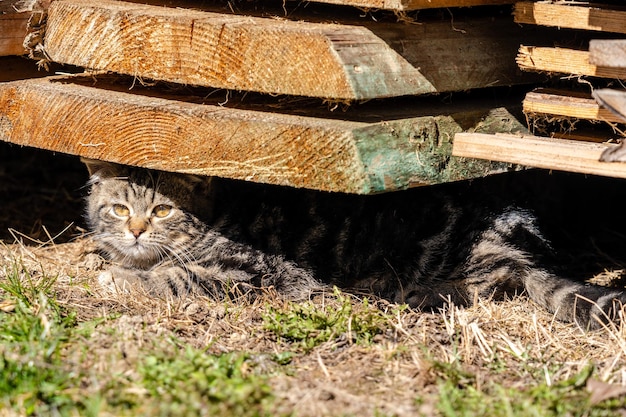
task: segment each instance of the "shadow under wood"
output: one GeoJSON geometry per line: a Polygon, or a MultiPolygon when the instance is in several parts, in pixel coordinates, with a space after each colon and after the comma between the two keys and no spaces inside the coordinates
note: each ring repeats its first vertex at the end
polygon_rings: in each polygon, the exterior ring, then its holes
{"type": "Polygon", "coordinates": [[[239,92],[230,90],[174,84],[160,81],[147,82],[143,83],[130,76],[115,74],[86,74],[68,77],[61,76],[50,79],[50,84],[78,85],[99,90],[118,92],[139,96],[164,99],[176,102],[214,106],[231,109],[245,110],[266,113],[309,117],[322,119],[366,123],[375,123],[428,116],[454,116],[461,114],[471,115],[463,118],[473,121],[468,123],[460,123],[464,129],[473,126],[481,119],[470,116],[479,114],[486,115],[492,109],[504,107],[520,115],[520,121],[525,120],[521,115],[521,103],[529,88],[525,86],[501,87],[437,95],[409,96],[345,103],[300,96],[272,95],[250,92],[239,92]]]}
{"type": "Polygon", "coordinates": [[[83,223],[83,197],[87,191],[84,187],[88,177],[86,170],[78,158],[36,149],[16,146],[0,142],[0,240],[6,243],[13,243],[16,236],[26,244],[49,241],[51,237],[59,236],[54,239],[55,244],[65,242],[80,234],[83,223]]]}
{"type": "MultiPolygon", "coordinates": [[[[607,270],[626,269],[626,222],[622,222],[623,214],[625,180],[541,170],[532,170],[509,173],[471,181],[438,185],[451,191],[471,185],[506,200],[509,204],[532,208],[537,213],[541,226],[559,254],[559,260],[572,278],[587,278],[607,270]]],[[[66,242],[82,233],[84,196],[88,190],[84,187],[88,177],[86,170],[76,157],[0,143],[0,240],[6,243],[13,243],[14,237],[10,230],[15,230],[32,239],[22,238],[25,244],[49,241],[49,237],[66,230],[55,239],[55,243],[66,242]]]]}
{"type": "Polygon", "coordinates": [[[623,220],[623,208],[626,201],[626,180],[606,177],[565,172],[536,169],[526,171],[514,172],[473,181],[474,184],[479,183],[482,189],[494,195],[501,195],[509,204],[530,209],[537,215],[539,227],[551,243],[556,252],[560,271],[564,276],[581,280],[612,271],[621,276],[620,280],[613,281],[613,285],[626,285],[626,224],[623,220]]]}
{"type": "Polygon", "coordinates": [[[57,73],[77,73],[82,71],[77,67],[53,63],[48,64],[49,71],[38,67],[37,61],[23,56],[0,56],[0,82],[5,82],[45,77],[53,75],[57,73]]]}

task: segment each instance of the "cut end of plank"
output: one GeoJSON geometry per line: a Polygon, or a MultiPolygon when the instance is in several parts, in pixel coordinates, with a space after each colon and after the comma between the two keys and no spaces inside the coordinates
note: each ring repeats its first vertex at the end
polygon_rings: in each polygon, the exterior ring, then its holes
{"type": "Polygon", "coordinates": [[[513,15],[515,22],[523,24],[530,24],[564,28],[621,33],[626,33],[626,12],[623,8],[613,7],[608,5],[583,2],[558,1],[523,1],[515,3],[513,15]]]}
{"type": "Polygon", "coordinates": [[[523,104],[523,110],[525,114],[530,115],[538,114],[597,121],[603,121],[619,123],[623,123],[625,120],[617,116],[608,109],[600,107],[594,98],[589,95],[570,91],[547,89],[537,89],[526,94],[523,104]]]}
{"type": "Polygon", "coordinates": [[[370,31],[362,27],[301,22],[168,8],[109,0],[95,2],[87,0],[58,0],[50,6],[44,45],[51,60],[89,68],[178,83],[275,94],[284,94],[350,100],[435,92],[419,71],[370,31]]]}
{"type": "Polygon", "coordinates": [[[516,60],[517,63],[522,70],[530,71],[590,76],[617,79],[626,79],[626,69],[606,67],[601,67],[591,64],[589,60],[589,52],[587,51],[555,47],[542,47],[521,45],[516,60]]]}

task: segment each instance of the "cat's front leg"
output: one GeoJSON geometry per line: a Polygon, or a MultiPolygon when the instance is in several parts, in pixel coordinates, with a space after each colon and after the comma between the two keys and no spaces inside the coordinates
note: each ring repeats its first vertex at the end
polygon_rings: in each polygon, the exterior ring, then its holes
{"type": "Polygon", "coordinates": [[[142,290],[153,296],[169,298],[180,298],[192,295],[202,295],[217,299],[232,298],[242,298],[252,299],[271,288],[285,298],[295,300],[308,298],[311,294],[324,288],[312,275],[310,271],[280,257],[268,255],[261,252],[247,249],[247,251],[215,251],[202,263],[187,263],[183,265],[168,262],[157,265],[148,270],[129,268],[115,265],[99,275],[99,281],[102,286],[114,292],[129,292],[133,290],[142,290]]]}
{"type": "Polygon", "coordinates": [[[213,243],[210,250],[204,254],[203,265],[219,269],[208,277],[230,285],[234,284],[241,288],[247,288],[247,291],[259,292],[271,289],[286,299],[295,300],[308,299],[313,293],[329,288],[315,278],[312,271],[293,262],[285,259],[281,256],[268,254],[220,236],[213,243]]]}
{"type": "Polygon", "coordinates": [[[131,269],[116,266],[112,266],[107,270],[99,274],[98,281],[101,287],[110,292],[117,293],[128,293],[132,291],[143,287],[141,278],[137,275],[136,271],[131,269]]]}
{"type": "MultiPolygon", "coordinates": [[[[133,291],[142,291],[152,296],[168,298],[181,298],[193,294],[207,294],[199,285],[198,274],[205,276],[211,272],[204,268],[195,265],[184,267],[167,263],[153,267],[149,270],[144,270],[114,265],[99,275],[98,280],[100,285],[111,292],[120,293],[129,293],[133,291]]],[[[215,296],[216,291],[212,289],[215,296]]]]}
{"type": "Polygon", "coordinates": [[[184,266],[169,263],[165,263],[146,270],[116,266],[112,266],[106,271],[101,273],[98,278],[100,285],[111,292],[120,293],[129,293],[133,291],[142,291],[152,296],[164,298],[182,298],[192,295],[208,296],[214,299],[235,298],[243,297],[254,298],[260,291],[254,275],[242,270],[227,268],[217,265],[210,265],[188,264],[184,266]]]}

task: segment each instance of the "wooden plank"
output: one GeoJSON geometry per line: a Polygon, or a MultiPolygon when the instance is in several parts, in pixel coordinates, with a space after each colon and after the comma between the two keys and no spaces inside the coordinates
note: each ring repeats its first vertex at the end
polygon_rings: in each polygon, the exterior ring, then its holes
{"type": "Polygon", "coordinates": [[[461,163],[450,156],[452,136],[463,129],[477,129],[481,131],[516,131],[525,129],[505,108],[488,109],[469,102],[457,112],[369,123],[306,117],[222,107],[217,105],[198,104],[153,96],[156,92],[152,90],[143,95],[129,93],[127,85],[119,87],[99,79],[95,89],[92,77],[52,77],[0,84],[0,140],[76,155],[163,170],[220,176],[281,185],[364,194],[400,189],[415,185],[430,184],[482,176],[494,171],[511,168],[495,164],[461,163]]]}
{"type": "Polygon", "coordinates": [[[577,93],[569,91],[544,89],[537,89],[526,94],[523,104],[523,112],[529,114],[547,114],[588,120],[609,121],[623,124],[624,120],[614,115],[611,111],[600,107],[596,101],[589,95],[577,93]]]}
{"type": "Polygon", "coordinates": [[[0,0],[0,56],[19,55],[23,55],[27,52],[23,45],[25,39],[29,33],[28,22],[33,12],[42,12],[49,6],[50,0],[0,0]]]}
{"type": "Polygon", "coordinates": [[[529,1],[515,3],[514,12],[514,22],[525,24],[532,24],[556,27],[611,32],[626,33],[626,11],[622,8],[604,5],[593,5],[586,2],[542,1],[533,2],[529,1]]]}
{"type": "Polygon", "coordinates": [[[560,48],[529,46],[521,45],[516,60],[517,63],[522,70],[531,71],[537,71],[553,73],[562,73],[574,75],[581,75],[619,79],[626,79],[626,69],[606,67],[602,67],[590,64],[589,59],[589,52],[564,48],[560,48]]]}
{"type": "Polygon", "coordinates": [[[487,5],[498,5],[513,4],[515,0],[312,0],[316,2],[358,7],[368,9],[373,9],[399,11],[407,11],[423,9],[457,7],[465,7],[487,5]]]}
{"type": "Polygon", "coordinates": [[[39,10],[43,10],[49,6],[50,0],[4,0],[0,2],[0,15],[19,13],[30,12],[39,10]]]}
{"type": "Polygon", "coordinates": [[[592,93],[594,98],[599,104],[610,112],[617,119],[622,123],[626,122],[626,92],[609,89],[597,89],[592,93]]]}
{"type": "Polygon", "coordinates": [[[0,56],[17,55],[22,55],[26,53],[23,42],[27,34],[27,29],[28,21],[31,13],[25,12],[23,13],[16,13],[0,14],[0,56]]]}
{"type": "Polygon", "coordinates": [[[626,39],[612,40],[603,40],[595,39],[590,41],[589,50],[589,60],[591,64],[598,66],[611,67],[626,68],[626,39]]]}
{"type": "Polygon", "coordinates": [[[602,143],[595,143],[531,136],[497,135],[470,133],[459,133],[455,135],[452,154],[459,157],[475,158],[506,162],[541,168],[615,177],[626,178],[626,164],[615,164],[600,162],[600,156],[607,149],[617,145],[602,143]]]}
{"type": "Polygon", "coordinates": [[[45,38],[45,48],[52,61],[136,76],[140,78],[245,91],[318,97],[342,100],[353,100],[465,90],[487,86],[508,85],[527,82],[513,62],[523,31],[508,19],[480,18],[463,22],[434,21],[417,25],[395,24],[373,24],[368,28],[356,25],[315,23],[204,12],[120,2],[112,0],[57,0],[50,7],[45,38]]]}

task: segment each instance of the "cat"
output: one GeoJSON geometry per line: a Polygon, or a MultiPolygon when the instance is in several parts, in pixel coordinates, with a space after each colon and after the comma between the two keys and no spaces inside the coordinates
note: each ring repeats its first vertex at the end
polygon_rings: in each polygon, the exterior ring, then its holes
{"type": "Polygon", "coordinates": [[[99,277],[101,283],[123,289],[127,285],[139,287],[153,295],[161,297],[183,297],[195,293],[217,298],[242,296],[253,297],[270,288],[288,299],[305,299],[313,292],[334,286],[357,293],[380,297],[418,309],[434,309],[448,302],[466,306],[478,297],[497,299],[524,292],[536,303],[552,312],[558,320],[577,322],[584,329],[597,328],[615,317],[626,297],[623,291],[576,282],[556,275],[554,252],[531,211],[512,205],[491,204],[488,198],[474,195],[474,190],[436,186],[371,196],[339,194],[148,170],[93,160],[84,160],[90,174],[90,190],[87,200],[87,223],[99,248],[113,265],[99,277]]]}

